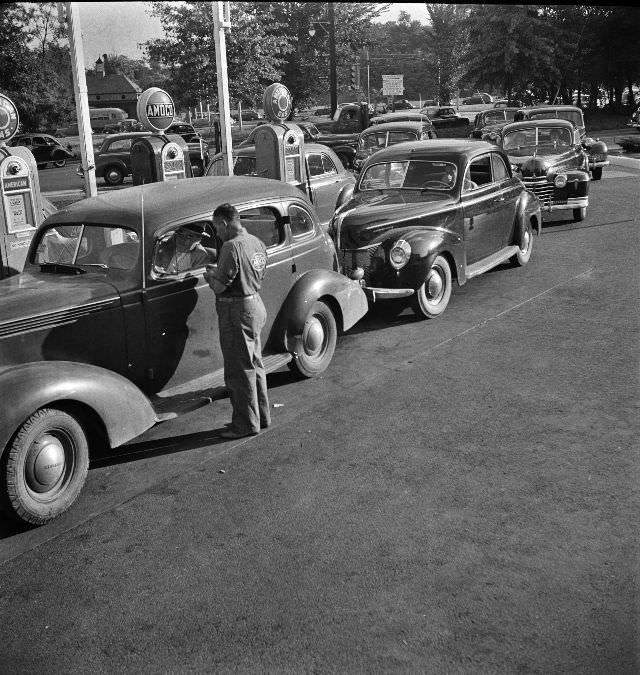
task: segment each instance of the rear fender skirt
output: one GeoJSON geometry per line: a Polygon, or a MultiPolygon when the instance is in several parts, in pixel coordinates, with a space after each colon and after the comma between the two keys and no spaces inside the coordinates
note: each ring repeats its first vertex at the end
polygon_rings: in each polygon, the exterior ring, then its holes
{"type": "Polygon", "coordinates": [[[317,300],[325,299],[336,316],[337,322],[345,332],[364,316],[368,310],[368,303],[364,292],[358,283],[337,272],[317,269],[309,271],[301,276],[290,291],[273,325],[269,339],[271,350],[283,349],[292,353],[300,349],[299,342],[309,310],[317,300]]]}
{"type": "Polygon", "coordinates": [[[534,225],[537,227],[537,235],[541,234],[542,219],[540,205],[538,200],[533,193],[524,190],[520,195],[517,203],[516,214],[516,219],[514,237],[515,243],[520,246],[523,244],[525,231],[527,222],[530,222],[534,217],[535,221],[534,225]]]}
{"type": "Polygon", "coordinates": [[[15,431],[31,414],[40,408],[66,402],[78,402],[92,409],[102,419],[111,448],[117,447],[143,433],[158,421],[156,414],[149,400],[137,387],[121,375],[93,365],[66,361],[43,361],[29,363],[0,369],[0,397],[5,401],[11,401],[11,406],[5,406],[0,423],[0,452],[3,452],[15,431]]]}

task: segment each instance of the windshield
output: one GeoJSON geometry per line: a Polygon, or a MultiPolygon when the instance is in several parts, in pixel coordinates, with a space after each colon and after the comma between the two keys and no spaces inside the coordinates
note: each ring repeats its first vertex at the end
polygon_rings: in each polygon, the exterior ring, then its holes
{"type": "Polygon", "coordinates": [[[359,183],[359,190],[410,189],[431,189],[443,191],[451,191],[456,183],[457,173],[457,166],[450,162],[415,160],[373,164],[363,174],[359,183]]]}
{"type": "Polygon", "coordinates": [[[135,232],[119,227],[77,224],[71,225],[58,225],[45,230],[41,236],[32,261],[37,264],[49,264],[87,266],[109,269],[132,269],[138,259],[139,239],[135,232]]]}
{"type": "Polygon", "coordinates": [[[544,111],[532,114],[529,119],[543,119],[558,118],[568,120],[578,127],[584,127],[584,120],[581,111],[567,110],[553,110],[549,111],[544,111]]]}
{"type": "Polygon", "coordinates": [[[504,134],[503,143],[503,149],[513,156],[526,156],[532,154],[533,148],[539,154],[552,154],[560,148],[567,147],[572,144],[572,134],[571,130],[565,127],[531,127],[533,128],[518,129],[504,134]]]}

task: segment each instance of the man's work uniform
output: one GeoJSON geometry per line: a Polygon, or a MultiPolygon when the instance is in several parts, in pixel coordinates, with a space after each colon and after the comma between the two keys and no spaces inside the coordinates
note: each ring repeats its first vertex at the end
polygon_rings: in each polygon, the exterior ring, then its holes
{"type": "Polygon", "coordinates": [[[223,356],[225,384],[229,392],[233,409],[231,427],[235,432],[246,433],[256,432],[270,424],[270,415],[265,372],[262,359],[260,334],[266,320],[266,310],[258,293],[266,270],[266,248],[263,242],[243,229],[239,234],[224,243],[220,251],[217,270],[214,275],[216,280],[227,287],[226,291],[216,296],[216,307],[219,323],[220,342],[223,356]]]}

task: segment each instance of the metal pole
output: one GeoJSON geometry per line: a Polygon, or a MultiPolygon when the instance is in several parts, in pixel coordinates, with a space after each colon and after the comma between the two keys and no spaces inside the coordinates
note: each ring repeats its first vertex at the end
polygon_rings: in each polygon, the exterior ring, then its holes
{"type": "Polygon", "coordinates": [[[337,108],[337,82],[336,59],[335,28],[335,24],[334,3],[330,2],[328,6],[329,32],[329,44],[330,66],[330,98],[331,116],[333,116],[337,108]]]}
{"type": "Polygon", "coordinates": [[[369,106],[371,102],[370,99],[370,56],[369,49],[367,46],[366,51],[366,58],[367,80],[367,102],[369,106]]]}
{"type": "Polygon", "coordinates": [[[71,55],[71,60],[79,135],[85,192],[86,197],[96,196],[97,192],[93,144],[91,132],[87,87],[84,64],[84,58],[81,34],[79,11],[77,2],[65,2],[68,25],[68,31],[71,55]]]}
{"type": "Polygon", "coordinates": [[[229,2],[213,1],[214,38],[215,43],[219,109],[221,130],[221,149],[223,156],[222,168],[226,175],[233,175],[232,139],[227,66],[225,29],[230,29],[231,25],[229,17],[229,2]]]}

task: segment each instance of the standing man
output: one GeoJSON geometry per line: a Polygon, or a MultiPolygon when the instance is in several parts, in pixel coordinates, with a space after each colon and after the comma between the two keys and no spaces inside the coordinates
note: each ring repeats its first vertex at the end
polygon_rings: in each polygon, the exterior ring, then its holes
{"type": "Polygon", "coordinates": [[[218,315],[220,344],[223,356],[225,384],[230,394],[233,411],[231,425],[219,435],[223,438],[234,439],[258,434],[261,428],[269,427],[270,417],[266,380],[261,351],[261,332],[266,320],[266,311],[259,294],[266,267],[266,247],[262,241],[247,232],[241,223],[238,212],[233,205],[226,203],[217,207],[213,214],[213,223],[219,240],[223,242],[218,259],[217,267],[207,266],[205,277],[216,295],[216,310],[218,315]]]}

